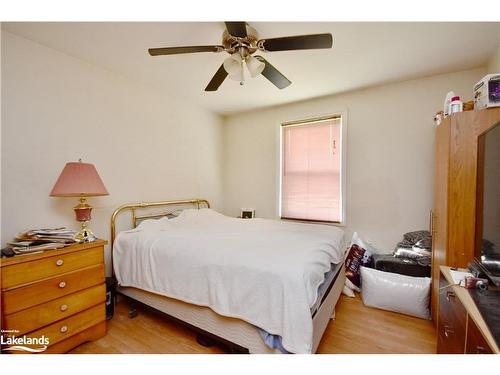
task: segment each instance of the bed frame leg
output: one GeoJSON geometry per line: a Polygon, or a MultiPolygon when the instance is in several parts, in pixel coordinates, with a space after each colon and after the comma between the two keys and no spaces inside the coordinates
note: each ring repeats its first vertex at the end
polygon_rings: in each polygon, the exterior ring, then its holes
{"type": "Polygon", "coordinates": [[[137,311],[135,303],[131,303],[130,308],[128,313],[128,317],[131,319],[136,318],[138,315],[138,311],[137,311]]]}
{"type": "Polygon", "coordinates": [[[234,347],[236,346],[231,346],[227,352],[229,354],[249,354],[249,353],[248,349],[240,348],[234,347]]]}
{"type": "Polygon", "coordinates": [[[199,345],[206,347],[210,347],[214,345],[215,344],[214,341],[205,335],[198,333],[196,336],[196,340],[199,345]]]}

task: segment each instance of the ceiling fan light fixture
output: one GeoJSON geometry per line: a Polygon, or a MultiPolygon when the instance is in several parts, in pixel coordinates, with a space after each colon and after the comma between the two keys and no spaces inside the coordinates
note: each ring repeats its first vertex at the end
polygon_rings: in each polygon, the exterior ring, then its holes
{"type": "Polygon", "coordinates": [[[223,66],[228,74],[229,78],[240,82],[240,86],[244,84],[245,78],[243,66],[243,59],[240,54],[235,53],[229,57],[225,60],[223,66]]]}
{"type": "Polygon", "coordinates": [[[248,56],[246,60],[246,65],[251,76],[253,78],[261,74],[265,67],[265,63],[252,56],[248,56]]]}
{"type": "Polygon", "coordinates": [[[232,55],[225,59],[223,64],[224,68],[228,74],[231,78],[237,77],[238,80],[240,76],[241,78],[242,64],[242,59],[240,55],[236,53],[232,55]]]}

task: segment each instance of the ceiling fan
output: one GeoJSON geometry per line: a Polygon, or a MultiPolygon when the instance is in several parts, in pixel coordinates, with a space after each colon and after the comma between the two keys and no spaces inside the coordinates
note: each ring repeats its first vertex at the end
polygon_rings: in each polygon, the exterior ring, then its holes
{"type": "Polygon", "coordinates": [[[153,56],[205,52],[213,52],[217,53],[225,51],[230,55],[219,68],[205,89],[205,91],[216,91],[228,75],[232,78],[240,81],[240,85],[244,85],[244,71],[243,67],[245,64],[252,78],[261,74],[277,87],[282,89],[287,87],[292,83],[271,64],[260,55],[253,55],[258,51],[267,52],[295,50],[332,48],[332,37],[331,33],[292,36],[266,39],[259,39],[256,31],[245,22],[225,22],[226,29],[223,33],[221,45],[171,47],[161,48],[148,48],[149,55],[153,56]]]}

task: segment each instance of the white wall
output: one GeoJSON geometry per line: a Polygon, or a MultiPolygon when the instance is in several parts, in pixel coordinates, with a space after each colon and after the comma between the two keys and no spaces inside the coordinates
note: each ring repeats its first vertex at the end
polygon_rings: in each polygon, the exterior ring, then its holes
{"type": "Polygon", "coordinates": [[[487,73],[500,73],[500,42],[496,51],[490,60],[487,67],[487,73]]]}
{"type": "Polygon", "coordinates": [[[110,194],[106,197],[90,198],[90,203],[95,206],[91,227],[100,238],[109,239],[109,219],[114,208],[123,203],[139,201],[204,197],[212,201],[216,208],[221,206],[222,121],[219,116],[200,108],[194,103],[186,103],[160,94],[114,73],[100,68],[4,31],[2,35],[2,200],[2,245],[20,231],[36,227],[66,226],[78,229],[72,208],[78,202],[75,198],[49,198],[49,193],[66,162],[81,159],[95,164],[110,194]]]}
{"type": "Polygon", "coordinates": [[[224,146],[224,213],[234,216],[238,215],[240,207],[255,208],[257,217],[276,218],[277,167],[276,156],[278,145],[277,125],[285,121],[347,111],[347,232],[357,231],[376,246],[386,251],[392,251],[404,232],[428,228],[429,214],[432,204],[434,141],[435,130],[432,120],[435,113],[442,108],[444,97],[448,91],[452,90],[466,100],[472,99],[473,84],[485,74],[484,68],[398,83],[302,102],[229,116],[225,119],[224,146]]]}

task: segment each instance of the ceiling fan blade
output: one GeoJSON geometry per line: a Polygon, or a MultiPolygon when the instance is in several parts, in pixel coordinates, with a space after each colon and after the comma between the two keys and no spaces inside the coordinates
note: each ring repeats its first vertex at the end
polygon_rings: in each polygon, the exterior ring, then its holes
{"type": "Polygon", "coordinates": [[[263,46],[265,51],[279,51],[292,50],[315,49],[331,48],[333,41],[332,36],[329,32],[324,34],[320,34],[304,35],[284,37],[278,38],[264,39],[258,42],[263,46]]]}
{"type": "Polygon", "coordinates": [[[229,34],[233,36],[243,38],[247,37],[246,22],[225,22],[226,28],[229,34]]]}
{"type": "Polygon", "coordinates": [[[255,58],[264,63],[265,63],[265,67],[261,74],[277,87],[281,89],[288,87],[292,82],[289,80],[272,65],[266,60],[260,56],[254,56],[255,58]]]}
{"type": "Polygon", "coordinates": [[[226,78],[228,74],[225,69],[223,65],[221,65],[205,89],[205,91],[216,91],[225,79],[226,78]]]}
{"type": "Polygon", "coordinates": [[[176,47],[156,48],[152,48],[148,49],[149,54],[152,56],[164,55],[181,54],[189,53],[208,52],[220,52],[224,50],[224,46],[214,45],[212,46],[188,46],[176,47]]]}

